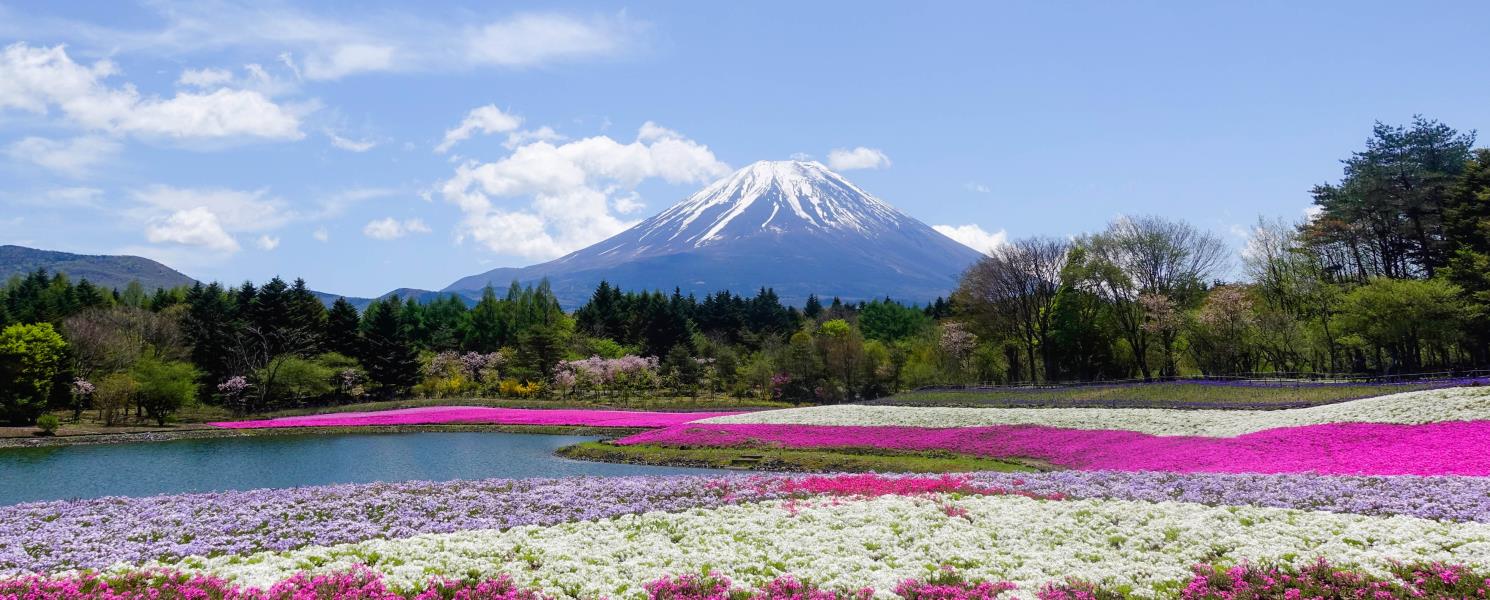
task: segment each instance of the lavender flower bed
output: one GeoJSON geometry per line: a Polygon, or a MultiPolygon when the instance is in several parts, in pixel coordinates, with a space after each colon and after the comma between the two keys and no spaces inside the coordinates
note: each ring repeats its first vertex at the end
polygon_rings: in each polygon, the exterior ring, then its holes
{"type": "Polygon", "coordinates": [[[1384,516],[1399,515],[1458,522],[1490,522],[1490,478],[1457,476],[1333,476],[1309,474],[1238,474],[1096,471],[1066,471],[1034,474],[1000,473],[978,473],[972,480],[985,485],[1016,488],[1040,495],[1061,495],[1072,498],[1172,501],[1219,505],[1246,505],[1384,516]]]}
{"type": "MultiPolygon", "coordinates": [[[[184,556],[234,554],[479,529],[501,529],[523,525],[546,525],[652,511],[679,511],[804,493],[801,487],[778,485],[790,475],[742,477],[640,477],[462,481],[439,483],[360,484],[226,493],[48,502],[0,507],[0,577],[179,558],[184,556]]],[[[1194,502],[1215,505],[1250,505],[1376,515],[1403,515],[1452,521],[1490,522],[1490,479],[1459,477],[1186,474],[1111,472],[1062,472],[1027,474],[980,473],[970,476],[973,484],[1052,497],[1194,502]]]]}
{"type": "Polygon", "coordinates": [[[134,564],[157,559],[169,560],[190,555],[240,554],[433,533],[543,525],[653,511],[678,511],[764,497],[757,492],[731,484],[744,478],[672,477],[584,478],[357,484],[232,492],[31,503],[0,507],[0,578],[24,572],[53,572],[75,568],[102,568],[121,562],[134,564]]]}

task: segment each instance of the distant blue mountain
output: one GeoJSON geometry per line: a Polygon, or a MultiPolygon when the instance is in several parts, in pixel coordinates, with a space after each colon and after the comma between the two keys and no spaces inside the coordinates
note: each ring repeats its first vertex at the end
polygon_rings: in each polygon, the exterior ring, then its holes
{"type": "Polygon", "coordinates": [[[564,307],[572,309],[583,303],[602,279],[630,290],[680,290],[700,296],[725,289],[748,295],[763,287],[773,288],[784,302],[800,305],[810,293],[852,301],[889,297],[923,304],[952,291],[961,272],[978,259],[979,253],[881,201],[817,162],[762,160],[709,185],[678,204],[613,237],[550,262],[519,268],[501,268],[455,281],[443,291],[473,295],[489,284],[501,291],[515,280],[526,285],[547,278],[564,307]]]}

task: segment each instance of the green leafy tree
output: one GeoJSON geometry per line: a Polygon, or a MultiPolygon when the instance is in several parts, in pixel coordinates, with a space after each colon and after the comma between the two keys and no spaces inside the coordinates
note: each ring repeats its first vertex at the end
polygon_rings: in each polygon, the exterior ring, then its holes
{"type": "Polygon", "coordinates": [[[198,374],[192,363],[180,361],[167,361],[147,356],[138,361],[131,370],[131,375],[136,383],[136,401],[146,414],[162,427],[172,415],[195,400],[197,390],[196,381],[198,374]]]}
{"type": "Polygon", "coordinates": [[[43,412],[52,393],[52,388],[65,366],[66,343],[50,323],[11,325],[0,331],[0,421],[14,425],[29,425],[43,412]]]}
{"type": "Polygon", "coordinates": [[[934,323],[933,319],[922,310],[904,305],[887,298],[867,303],[859,312],[858,323],[864,338],[886,342],[893,342],[923,334],[931,329],[934,323]]]}
{"type": "Polygon", "coordinates": [[[1378,368],[1398,372],[1413,372],[1430,363],[1453,364],[1454,343],[1462,339],[1465,324],[1471,313],[1462,298],[1462,290],[1444,280],[1398,280],[1386,278],[1376,278],[1345,295],[1341,315],[1345,330],[1360,339],[1371,353],[1378,368]]]}

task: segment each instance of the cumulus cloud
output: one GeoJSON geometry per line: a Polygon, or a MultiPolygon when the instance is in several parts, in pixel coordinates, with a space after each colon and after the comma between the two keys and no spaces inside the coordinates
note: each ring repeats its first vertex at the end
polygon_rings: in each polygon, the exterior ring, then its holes
{"type": "Polygon", "coordinates": [[[1007,232],[1003,229],[991,233],[986,231],[976,224],[967,224],[962,226],[942,225],[934,225],[933,229],[962,244],[982,253],[986,253],[997,247],[1004,245],[1007,241],[1007,232]]]}
{"type": "Polygon", "coordinates": [[[221,225],[216,214],[204,207],[197,207],[190,209],[173,212],[167,217],[151,222],[146,230],[146,238],[153,243],[170,243],[200,247],[210,250],[227,253],[237,252],[240,248],[239,244],[221,225]]]}
{"type": "Polygon", "coordinates": [[[39,137],[26,137],[6,147],[6,154],[16,161],[29,162],[53,171],[74,177],[85,177],[98,165],[112,158],[119,152],[120,144],[116,141],[104,136],[82,136],[68,140],[55,140],[39,137]]]}
{"type": "Polygon", "coordinates": [[[634,224],[616,215],[639,207],[635,189],[643,181],[656,179],[671,183],[702,183],[729,173],[729,167],[715,157],[708,147],[649,121],[642,126],[635,140],[626,144],[605,136],[587,137],[562,144],[540,141],[518,146],[507,156],[491,163],[468,162],[458,166],[455,175],[441,185],[441,195],[465,214],[458,230],[458,240],[471,239],[493,252],[533,259],[553,258],[604,239],[634,224]]]}
{"type": "Polygon", "coordinates": [[[490,134],[510,132],[519,129],[523,118],[506,113],[494,105],[486,105],[471,110],[458,126],[445,132],[443,140],[434,150],[438,153],[445,153],[456,144],[469,138],[475,133],[490,134]]]}
{"type": "Polygon", "coordinates": [[[370,221],[364,228],[362,233],[371,238],[381,240],[392,240],[418,233],[428,233],[432,230],[420,219],[414,218],[401,221],[391,217],[370,221]]]}
{"type": "Polygon", "coordinates": [[[260,249],[268,251],[273,250],[278,247],[281,238],[265,234],[260,236],[256,241],[256,244],[260,249]]]}
{"type": "Polygon", "coordinates": [[[984,184],[970,181],[963,185],[965,189],[972,192],[984,194],[991,193],[991,188],[984,184]]]}
{"type": "Polygon", "coordinates": [[[537,141],[558,142],[568,140],[567,136],[562,135],[549,126],[543,126],[537,129],[514,131],[508,134],[507,139],[502,145],[510,150],[522,145],[537,141]]]}
{"type": "Polygon", "coordinates": [[[149,219],[156,218],[165,213],[171,213],[201,208],[213,214],[227,232],[261,232],[278,228],[298,217],[298,213],[288,207],[284,201],[269,194],[267,190],[246,191],[223,188],[182,188],[164,185],[153,185],[132,191],[131,195],[137,204],[129,211],[132,215],[149,219]]]}
{"type": "Polygon", "coordinates": [[[891,162],[888,156],[880,150],[861,146],[851,149],[834,149],[828,153],[828,166],[835,170],[881,169],[891,167],[891,162]]]}
{"type": "Polygon", "coordinates": [[[7,46],[0,53],[0,110],[13,109],[44,115],[56,108],[71,124],[84,129],[115,134],[180,139],[255,138],[290,140],[302,138],[299,117],[257,91],[223,88],[210,92],[179,92],[171,98],[143,97],[131,84],[113,88],[104,81],[119,72],[110,61],[100,61],[88,66],[73,62],[63,46],[36,47],[20,42],[7,46]]]}
{"type": "Polygon", "coordinates": [[[320,242],[324,243],[329,241],[329,233],[325,226],[320,226],[312,232],[312,238],[320,242]]]}

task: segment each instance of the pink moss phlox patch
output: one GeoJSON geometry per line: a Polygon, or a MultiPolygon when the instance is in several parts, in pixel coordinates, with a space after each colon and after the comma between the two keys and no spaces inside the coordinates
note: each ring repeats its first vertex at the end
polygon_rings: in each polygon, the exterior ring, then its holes
{"type": "Polygon", "coordinates": [[[1035,426],[1002,426],[947,428],[789,425],[732,425],[689,423],[627,437],[615,442],[622,445],[651,444],[679,447],[742,447],[768,445],[790,448],[871,448],[904,451],[948,451],[985,457],[1034,459],[1073,469],[1096,470],[1244,473],[1306,473],[1368,475],[1490,475],[1490,420],[1420,424],[1338,423],[1266,430],[1232,438],[1157,436],[1130,431],[1065,429],[1035,426]]]}
{"type": "Polygon", "coordinates": [[[427,407],[367,412],[337,413],[258,420],[215,422],[208,424],[215,427],[235,429],[261,428],[388,426],[457,423],[550,426],[634,427],[639,428],[667,427],[698,420],[739,413],[719,412],[653,412],[606,410],[558,409],[522,409],[458,406],[443,407],[427,407]]]}

